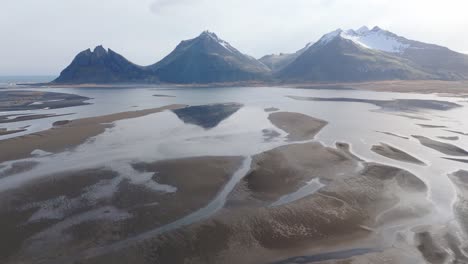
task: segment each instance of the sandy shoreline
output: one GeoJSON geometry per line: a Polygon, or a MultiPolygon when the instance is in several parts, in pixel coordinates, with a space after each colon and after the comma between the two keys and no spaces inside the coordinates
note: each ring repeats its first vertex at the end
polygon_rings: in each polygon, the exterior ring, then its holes
{"type": "Polygon", "coordinates": [[[110,126],[109,123],[124,119],[135,118],[167,110],[177,109],[185,106],[183,105],[170,105],[164,107],[135,111],[131,111],[102,116],[74,120],[62,126],[58,126],[47,130],[10,139],[0,140],[0,162],[19,159],[29,157],[33,151],[38,149],[49,152],[58,152],[78,145],[90,138],[104,132],[106,128],[110,126]]]}
{"type": "Polygon", "coordinates": [[[260,82],[247,82],[225,83],[201,84],[182,85],[178,84],[96,84],[62,85],[40,84],[36,86],[41,86],[63,88],[79,87],[83,88],[92,87],[98,87],[102,88],[111,87],[133,87],[137,85],[144,87],[153,87],[155,86],[179,88],[202,87],[280,87],[320,89],[355,89],[376,91],[389,92],[416,93],[437,93],[451,95],[468,96],[468,81],[450,81],[428,80],[390,80],[388,81],[376,81],[352,83],[298,83],[260,82]]]}

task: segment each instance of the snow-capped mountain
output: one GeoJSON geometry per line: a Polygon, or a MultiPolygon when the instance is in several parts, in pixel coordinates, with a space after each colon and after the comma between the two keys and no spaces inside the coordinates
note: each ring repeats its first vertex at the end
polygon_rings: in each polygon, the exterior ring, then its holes
{"type": "Polygon", "coordinates": [[[68,67],[64,69],[54,83],[105,83],[128,82],[208,83],[219,82],[258,81],[302,82],[306,81],[366,81],[377,80],[412,79],[468,80],[468,55],[459,53],[444,47],[408,39],[378,27],[370,29],[364,26],[356,30],[336,30],[322,36],[318,41],[309,43],[297,52],[268,55],[258,60],[241,52],[212,32],[205,31],[195,38],[183,41],[168,55],[159,62],[145,67],[134,64],[112,50],[107,50],[100,46],[96,47],[93,51],[89,49],[79,53],[68,67]]]}
{"type": "Polygon", "coordinates": [[[175,50],[159,62],[149,67],[159,78],[162,82],[187,83],[233,82],[258,79],[262,79],[269,71],[268,67],[252,57],[242,53],[220,38],[213,32],[205,31],[197,37],[189,40],[183,41],[177,46],[175,50]]]}
{"type": "Polygon", "coordinates": [[[412,65],[410,61],[383,51],[367,48],[348,39],[341,36],[342,31],[335,31],[323,36],[319,41],[312,45],[292,62],[277,73],[277,79],[293,82],[308,82],[312,81],[329,82],[365,81],[376,80],[409,79],[432,79],[433,76],[412,65]]]}
{"type": "Polygon", "coordinates": [[[411,46],[410,41],[409,41],[390,32],[383,30],[376,26],[371,31],[365,25],[357,30],[350,29],[345,31],[339,29],[323,36],[318,42],[325,44],[335,37],[339,36],[343,38],[348,39],[361,46],[366,48],[378,50],[387,52],[392,53],[402,53],[411,46]]]}
{"type": "MultiPolygon", "coordinates": [[[[333,79],[345,81],[349,79],[355,80],[394,79],[415,79],[422,78],[450,80],[468,79],[468,56],[448,49],[444,47],[412,40],[397,35],[389,31],[376,27],[370,29],[365,26],[355,30],[345,30],[338,29],[322,36],[317,42],[307,44],[306,48],[297,52],[298,56],[287,65],[283,65],[279,74],[280,78],[292,77],[296,79],[311,80],[319,79],[324,80],[333,79]],[[333,61],[337,62],[339,58],[345,59],[351,68],[348,69],[355,75],[335,73],[336,77],[327,76],[326,66],[333,65],[333,61]],[[329,62],[321,61],[320,65],[316,64],[318,57],[324,58],[324,54],[330,54],[329,62]],[[314,65],[314,71],[321,71],[319,75],[307,70],[306,65],[314,65]],[[379,69],[373,75],[371,69],[379,69]],[[306,58],[316,61],[308,63],[306,58]],[[366,65],[363,69],[362,62],[366,65]],[[356,68],[359,72],[353,72],[356,68]],[[339,47],[335,43],[340,43],[339,47]]],[[[344,65],[335,65],[336,69],[344,65]]],[[[331,66],[328,71],[335,70],[331,66]]]]}

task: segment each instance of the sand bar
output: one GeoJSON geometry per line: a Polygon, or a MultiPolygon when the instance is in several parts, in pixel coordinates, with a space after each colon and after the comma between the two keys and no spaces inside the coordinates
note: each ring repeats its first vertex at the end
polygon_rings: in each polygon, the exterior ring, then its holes
{"type": "Polygon", "coordinates": [[[286,132],[289,133],[288,138],[291,141],[300,141],[309,140],[313,139],[318,132],[329,123],[322,120],[299,113],[287,112],[276,112],[270,114],[268,118],[274,125],[286,132]]]}
{"type": "Polygon", "coordinates": [[[136,111],[131,111],[95,117],[73,120],[65,125],[56,127],[40,132],[0,141],[0,162],[19,159],[29,157],[31,152],[38,149],[49,152],[59,152],[78,145],[84,142],[89,138],[97,135],[103,132],[110,126],[109,123],[124,119],[135,118],[167,110],[178,109],[184,107],[184,105],[170,105],[162,107],[136,111]]]}

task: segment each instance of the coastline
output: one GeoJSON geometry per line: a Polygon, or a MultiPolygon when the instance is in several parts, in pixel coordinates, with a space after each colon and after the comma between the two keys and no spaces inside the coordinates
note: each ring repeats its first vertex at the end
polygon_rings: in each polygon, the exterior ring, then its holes
{"type": "Polygon", "coordinates": [[[350,89],[365,90],[381,92],[420,93],[424,94],[437,93],[449,95],[468,96],[468,81],[453,81],[431,80],[387,80],[383,81],[347,82],[293,82],[289,83],[281,82],[264,82],[260,81],[244,82],[213,83],[205,84],[196,84],[152,83],[119,83],[97,84],[90,83],[86,84],[58,84],[48,83],[26,84],[16,84],[25,88],[29,87],[66,88],[134,88],[134,86],[152,88],[150,87],[159,86],[167,88],[206,88],[229,87],[270,87],[291,88],[314,89],[350,89]]]}

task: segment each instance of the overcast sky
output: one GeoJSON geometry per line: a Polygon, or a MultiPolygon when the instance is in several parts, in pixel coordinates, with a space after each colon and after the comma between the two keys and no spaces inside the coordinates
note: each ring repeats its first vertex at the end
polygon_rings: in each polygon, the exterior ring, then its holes
{"type": "Polygon", "coordinates": [[[61,70],[68,65],[79,51],[101,44],[118,52],[137,64],[148,65],[156,62],[169,53],[181,40],[195,37],[202,31],[208,29],[216,33],[241,51],[258,58],[266,54],[296,51],[309,42],[318,40],[322,35],[338,28],[346,29],[351,28],[356,29],[363,25],[371,27],[376,25],[408,38],[446,46],[456,51],[468,53],[468,0],[263,0],[0,0],[0,75],[58,75],[61,70]]]}

